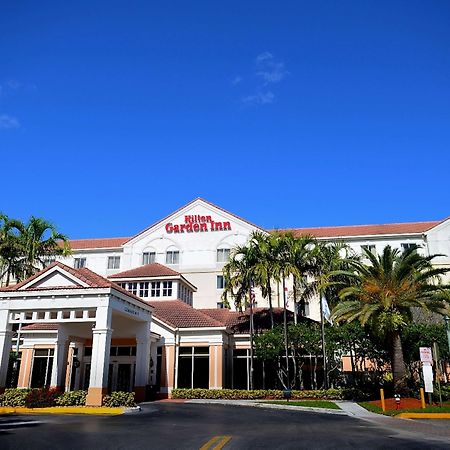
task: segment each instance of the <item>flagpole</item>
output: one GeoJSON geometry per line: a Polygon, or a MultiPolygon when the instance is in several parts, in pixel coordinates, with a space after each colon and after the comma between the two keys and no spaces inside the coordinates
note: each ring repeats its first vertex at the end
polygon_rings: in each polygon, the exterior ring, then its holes
{"type": "Polygon", "coordinates": [[[250,312],[250,381],[249,386],[250,384],[250,390],[254,390],[254,354],[253,350],[254,342],[253,336],[254,332],[253,311],[253,283],[252,278],[250,278],[249,285],[250,312]]]}
{"type": "Polygon", "coordinates": [[[326,358],[326,353],[325,334],[324,313],[323,309],[323,305],[324,297],[322,293],[320,296],[320,304],[321,326],[321,337],[322,351],[323,361],[324,379],[323,383],[324,389],[328,389],[327,363],[326,358]]]}
{"type": "Polygon", "coordinates": [[[288,344],[288,340],[287,317],[287,307],[286,290],[284,273],[283,271],[282,277],[283,275],[282,284],[283,289],[284,311],[284,336],[285,346],[286,368],[286,374],[287,378],[286,387],[287,390],[290,390],[290,376],[289,365],[288,344]]]}

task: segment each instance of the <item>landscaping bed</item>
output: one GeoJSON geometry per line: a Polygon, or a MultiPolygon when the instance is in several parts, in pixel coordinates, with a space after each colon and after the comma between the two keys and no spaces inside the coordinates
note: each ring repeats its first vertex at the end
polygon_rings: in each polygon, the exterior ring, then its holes
{"type": "Polygon", "coordinates": [[[381,406],[381,401],[361,402],[359,405],[370,411],[376,413],[391,416],[395,416],[400,414],[409,413],[439,414],[446,413],[450,413],[450,402],[445,402],[441,408],[439,405],[428,406],[422,410],[420,400],[412,398],[406,398],[401,400],[400,409],[397,410],[395,404],[395,400],[392,399],[386,399],[386,411],[383,412],[381,406]],[[393,400],[393,403],[389,401],[393,400]]]}
{"type": "MultiPolygon", "coordinates": [[[[174,389],[171,393],[172,399],[209,399],[232,400],[284,400],[284,392],[281,390],[248,390],[226,389],[174,389]]],[[[346,398],[346,394],[345,390],[339,389],[329,389],[327,390],[295,390],[291,391],[291,400],[340,400],[346,398]]]]}
{"type": "Polygon", "coordinates": [[[269,404],[284,405],[282,406],[303,407],[320,408],[327,409],[340,409],[340,407],[335,403],[331,401],[325,400],[312,400],[290,401],[286,401],[274,400],[272,401],[265,401],[259,403],[269,404]]]}

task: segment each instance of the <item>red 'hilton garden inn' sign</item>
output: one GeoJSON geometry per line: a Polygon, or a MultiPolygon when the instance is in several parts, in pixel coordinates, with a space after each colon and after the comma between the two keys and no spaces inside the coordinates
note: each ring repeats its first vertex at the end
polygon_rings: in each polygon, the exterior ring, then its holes
{"type": "Polygon", "coordinates": [[[180,224],[166,223],[165,228],[166,232],[170,234],[173,233],[182,233],[186,232],[188,233],[195,232],[222,231],[226,231],[231,230],[231,226],[230,222],[216,221],[212,220],[211,216],[195,215],[185,215],[185,223],[180,224]]]}

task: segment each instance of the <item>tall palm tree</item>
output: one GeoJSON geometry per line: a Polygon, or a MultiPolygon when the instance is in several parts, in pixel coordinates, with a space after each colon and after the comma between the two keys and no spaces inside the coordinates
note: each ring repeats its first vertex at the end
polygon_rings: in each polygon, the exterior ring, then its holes
{"type": "Polygon", "coordinates": [[[43,267],[49,258],[60,255],[65,256],[71,254],[69,242],[66,236],[58,232],[53,224],[44,219],[32,216],[22,230],[19,237],[22,248],[23,254],[22,264],[23,268],[23,278],[27,278],[43,267]]]}
{"type": "Polygon", "coordinates": [[[3,214],[0,214],[0,282],[5,279],[5,284],[7,287],[10,283],[11,277],[18,278],[22,272],[20,259],[22,254],[22,249],[19,238],[24,229],[23,223],[15,219],[11,219],[7,216],[3,214]]]}
{"type": "Polygon", "coordinates": [[[368,324],[377,332],[386,337],[390,352],[394,382],[397,388],[401,388],[406,372],[403,355],[401,337],[402,329],[407,323],[412,321],[412,308],[420,308],[440,313],[445,309],[445,301],[449,291],[449,286],[440,284],[442,275],[450,271],[450,268],[441,268],[433,266],[432,261],[437,255],[433,255],[426,257],[419,254],[414,247],[403,252],[386,245],[382,254],[377,256],[368,251],[364,252],[369,261],[368,265],[354,260],[349,263],[354,271],[347,273],[348,277],[353,279],[353,284],[342,289],[339,295],[341,302],[336,305],[332,312],[332,316],[337,322],[359,320],[362,325],[368,324]]]}

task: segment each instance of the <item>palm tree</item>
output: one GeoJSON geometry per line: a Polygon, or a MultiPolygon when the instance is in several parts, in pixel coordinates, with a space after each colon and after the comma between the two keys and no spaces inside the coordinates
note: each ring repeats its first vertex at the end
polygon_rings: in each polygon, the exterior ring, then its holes
{"type": "Polygon", "coordinates": [[[22,263],[23,269],[23,273],[22,278],[28,278],[43,267],[44,267],[49,258],[60,255],[67,256],[71,253],[69,242],[66,236],[58,232],[53,224],[44,219],[32,216],[22,230],[19,238],[23,253],[22,263]]]}
{"type": "Polygon", "coordinates": [[[390,352],[394,382],[397,388],[401,388],[406,372],[403,355],[401,337],[402,329],[407,323],[412,321],[412,308],[420,308],[440,313],[445,310],[445,300],[450,288],[440,284],[441,276],[450,271],[449,268],[433,267],[432,260],[439,255],[433,255],[426,257],[419,254],[415,248],[411,248],[403,252],[386,245],[381,256],[377,256],[368,251],[364,252],[371,263],[367,264],[353,260],[349,263],[354,270],[346,274],[354,283],[341,290],[339,295],[341,302],[336,305],[332,312],[332,318],[339,322],[350,322],[358,319],[362,325],[368,324],[377,332],[386,337],[390,352]]]}
{"type": "Polygon", "coordinates": [[[15,219],[11,219],[7,216],[0,213],[0,281],[5,280],[5,285],[9,286],[12,275],[16,279],[20,276],[21,268],[20,259],[22,254],[20,242],[20,233],[22,233],[24,229],[23,223],[15,219]]]}

